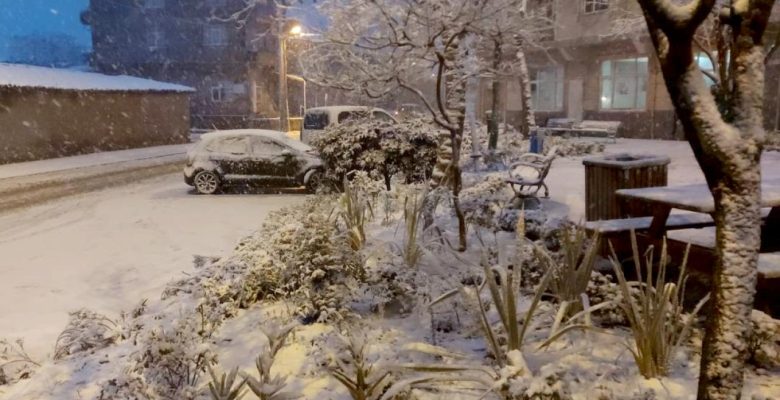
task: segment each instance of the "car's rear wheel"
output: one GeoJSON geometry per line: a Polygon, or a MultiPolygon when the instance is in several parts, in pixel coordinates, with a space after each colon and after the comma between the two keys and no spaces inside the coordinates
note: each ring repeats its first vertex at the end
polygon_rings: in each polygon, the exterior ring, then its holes
{"type": "Polygon", "coordinates": [[[319,188],[323,185],[323,175],[322,171],[316,170],[310,172],[308,178],[305,183],[305,186],[308,193],[316,193],[319,188]]]}
{"type": "Polygon", "coordinates": [[[210,171],[202,171],[195,175],[194,181],[195,187],[199,193],[204,194],[213,194],[217,192],[221,184],[219,176],[215,173],[210,171]]]}

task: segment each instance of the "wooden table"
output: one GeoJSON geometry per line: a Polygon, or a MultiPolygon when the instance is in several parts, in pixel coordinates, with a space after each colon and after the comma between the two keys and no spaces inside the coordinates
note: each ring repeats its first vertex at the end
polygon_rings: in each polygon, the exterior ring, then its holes
{"type": "MultiPolygon", "coordinates": [[[[660,238],[666,231],[666,223],[672,209],[677,209],[713,215],[715,208],[714,201],[711,193],[705,184],[699,185],[688,185],[616,190],[616,194],[622,197],[647,202],[652,209],[653,219],[648,234],[660,238]]],[[[780,231],[780,178],[773,178],[762,181],[761,208],[771,208],[765,226],[775,233],[780,231]]],[[[780,237],[775,237],[771,239],[779,240],[780,237]]]]}

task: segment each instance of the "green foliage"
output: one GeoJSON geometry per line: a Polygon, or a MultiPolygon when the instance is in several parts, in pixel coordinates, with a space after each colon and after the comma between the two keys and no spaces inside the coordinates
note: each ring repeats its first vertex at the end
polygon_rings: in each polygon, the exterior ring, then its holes
{"type": "Polygon", "coordinates": [[[323,134],[313,140],[312,144],[318,151],[326,165],[326,173],[332,181],[339,182],[351,171],[365,171],[372,175],[383,177],[389,190],[391,176],[403,172],[408,182],[420,181],[429,177],[435,163],[437,144],[434,133],[435,128],[430,124],[418,119],[396,123],[379,119],[355,118],[327,128],[323,134]]]}
{"type": "Polygon", "coordinates": [[[367,350],[368,344],[365,337],[357,335],[353,335],[342,339],[346,346],[347,353],[349,357],[346,363],[337,356],[333,357],[334,364],[331,368],[330,372],[333,377],[346,388],[353,400],[378,400],[389,384],[390,372],[379,368],[367,360],[367,350]]]}
{"type": "Polygon", "coordinates": [[[406,265],[411,268],[415,268],[418,265],[424,254],[424,249],[420,242],[419,236],[421,228],[420,224],[422,216],[425,196],[427,195],[427,190],[422,194],[404,199],[404,233],[403,244],[401,248],[401,254],[406,265]]]}
{"type": "Polygon", "coordinates": [[[238,373],[238,367],[235,368],[227,375],[223,373],[219,378],[209,364],[207,368],[212,380],[209,384],[209,390],[213,400],[238,400],[242,399],[246,392],[244,387],[246,384],[247,379],[245,378],[240,381],[236,385],[236,380],[238,373]]]}
{"type": "Polygon", "coordinates": [[[296,325],[292,324],[283,327],[273,326],[264,331],[268,341],[268,346],[267,350],[259,355],[255,363],[258,377],[246,376],[246,382],[250,390],[256,395],[259,400],[286,400],[299,398],[300,396],[294,392],[285,391],[287,384],[287,378],[283,376],[271,374],[271,370],[276,359],[277,354],[285,344],[288,337],[296,325]]]}
{"type": "Polygon", "coordinates": [[[670,362],[677,349],[687,337],[696,315],[709,298],[709,294],[699,302],[690,315],[684,313],[683,307],[689,246],[684,256],[676,283],[666,282],[667,267],[670,261],[667,252],[666,241],[663,242],[657,271],[653,271],[654,259],[654,250],[652,246],[644,253],[645,274],[643,279],[641,258],[637,243],[636,236],[632,231],[633,260],[639,282],[627,282],[620,263],[613,249],[612,265],[617,276],[622,295],[618,301],[629,322],[634,343],[625,345],[632,354],[641,374],[647,379],[668,375],[670,362]]]}
{"type": "Polygon", "coordinates": [[[346,229],[347,239],[351,248],[356,251],[362,249],[366,241],[365,226],[366,222],[373,214],[373,210],[370,202],[367,197],[357,185],[351,185],[345,176],[343,183],[344,191],[339,198],[338,203],[338,214],[346,229]]]}

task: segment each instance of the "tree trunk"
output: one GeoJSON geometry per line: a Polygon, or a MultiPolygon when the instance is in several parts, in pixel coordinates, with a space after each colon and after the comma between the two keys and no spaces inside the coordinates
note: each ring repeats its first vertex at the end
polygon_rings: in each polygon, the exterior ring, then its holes
{"type": "Polygon", "coordinates": [[[499,131],[499,118],[498,111],[499,105],[500,83],[498,76],[502,55],[501,44],[498,40],[494,45],[493,62],[493,68],[495,76],[493,77],[492,84],[491,109],[490,119],[488,123],[489,136],[488,147],[490,153],[496,153],[499,131]]]}
{"type": "Polygon", "coordinates": [[[528,137],[530,132],[531,127],[536,126],[535,116],[532,107],[530,78],[523,43],[518,38],[517,43],[518,50],[517,53],[517,60],[519,67],[519,79],[521,94],[521,120],[523,123],[520,127],[520,132],[524,137],[528,137]]]}
{"type": "Polygon", "coordinates": [[[713,279],[713,288],[705,338],[703,344],[698,399],[703,400],[739,399],[742,389],[743,369],[747,356],[747,340],[751,334],[752,325],[750,321],[755,294],[758,253],[760,246],[760,192],[760,164],[756,161],[744,171],[740,171],[738,179],[731,179],[721,173],[713,191],[716,207],[714,218],[717,226],[716,239],[716,262],[713,279]]]}

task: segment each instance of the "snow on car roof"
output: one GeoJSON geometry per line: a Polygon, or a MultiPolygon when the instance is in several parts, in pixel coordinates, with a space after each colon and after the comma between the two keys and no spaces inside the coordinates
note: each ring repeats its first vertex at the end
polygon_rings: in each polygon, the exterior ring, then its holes
{"type": "Polygon", "coordinates": [[[146,91],[169,92],[194,92],[192,88],[185,86],[123,75],[115,76],[83,71],[42,67],[17,64],[0,63],[0,87],[20,87],[68,90],[99,91],[146,91]]]}
{"type": "Polygon", "coordinates": [[[201,136],[201,140],[209,141],[220,137],[243,136],[256,136],[274,139],[285,143],[294,148],[304,151],[311,149],[311,147],[299,141],[290,138],[282,132],[270,130],[256,129],[236,129],[232,130],[223,130],[210,132],[201,136]]]}

